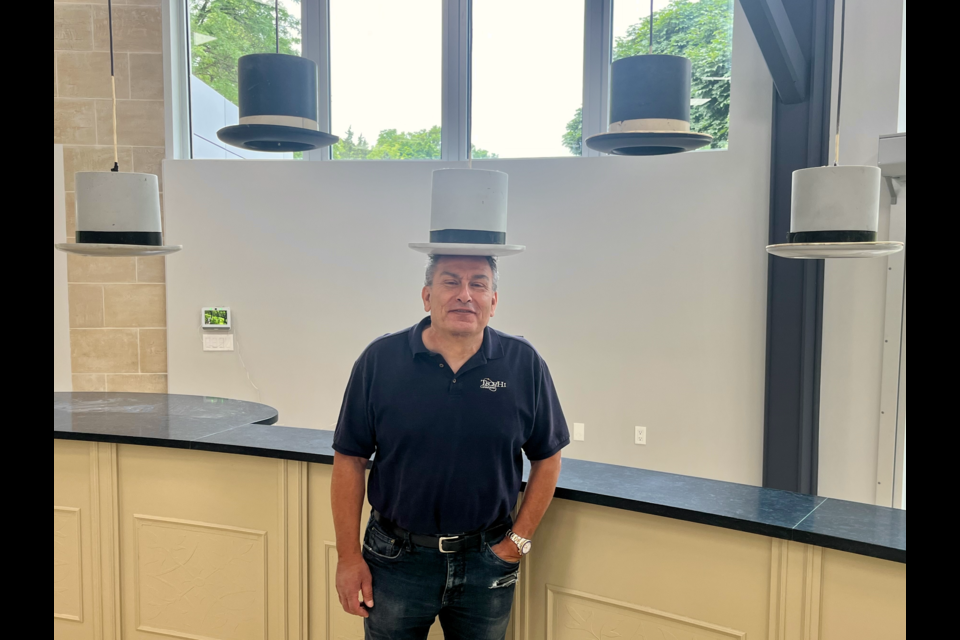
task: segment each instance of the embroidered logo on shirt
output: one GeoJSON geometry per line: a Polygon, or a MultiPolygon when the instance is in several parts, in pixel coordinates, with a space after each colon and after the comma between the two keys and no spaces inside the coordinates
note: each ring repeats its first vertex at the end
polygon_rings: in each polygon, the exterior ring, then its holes
{"type": "Polygon", "coordinates": [[[481,388],[495,393],[499,389],[503,389],[507,387],[507,384],[504,382],[496,382],[491,380],[488,378],[481,381],[481,388]]]}

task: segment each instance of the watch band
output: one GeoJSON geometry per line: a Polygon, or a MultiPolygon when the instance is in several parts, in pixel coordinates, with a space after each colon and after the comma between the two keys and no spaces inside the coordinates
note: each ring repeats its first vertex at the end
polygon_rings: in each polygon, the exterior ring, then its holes
{"type": "Polygon", "coordinates": [[[532,551],[532,541],[524,538],[520,536],[511,530],[507,533],[507,537],[517,546],[521,556],[526,556],[532,551]]]}

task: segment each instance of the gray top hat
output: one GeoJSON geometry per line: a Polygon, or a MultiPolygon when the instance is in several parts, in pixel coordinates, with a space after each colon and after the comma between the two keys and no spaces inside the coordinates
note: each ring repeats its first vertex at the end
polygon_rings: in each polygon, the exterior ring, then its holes
{"type": "Polygon", "coordinates": [[[430,243],[411,243],[409,248],[431,255],[493,256],[500,257],[518,254],[526,250],[523,246],[507,244],[507,223],[508,175],[503,172],[465,169],[436,170],[433,175],[433,192],[430,243]]]}
{"type": "Polygon", "coordinates": [[[714,138],[708,135],[691,132],[691,105],[692,65],[690,60],[684,57],[661,55],[645,55],[620,59],[613,63],[611,81],[612,87],[610,124],[608,132],[591,137],[586,142],[589,148],[608,154],[640,156],[673,154],[694,150],[710,144],[714,138]]]}

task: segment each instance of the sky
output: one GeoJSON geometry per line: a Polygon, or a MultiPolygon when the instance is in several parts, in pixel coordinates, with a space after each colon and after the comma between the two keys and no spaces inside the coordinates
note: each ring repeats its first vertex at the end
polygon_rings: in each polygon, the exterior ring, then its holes
{"type": "MultiPolygon", "coordinates": [[[[503,157],[570,156],[562,141],[566,126],[582,103],[584,0],[475,0],[473,22],[473,144],[503,157]]],[[[374,142],[382,129],[413,131],[441,125],[442,7],[439,0],[331,0],[331,44],[332,132],[342,136],[349,127],[374,142]]],[[[614,35],[625,35],[628,27],[650,12],[647,0],[616,0],[614,35]]],[[[655,0],[656,10],[666,7],[671,0],[655,0]]]]}
{"type": "Polygon", "coordinates": [[[356,134],[363,134],[368,141],[375,142],[381,130],[417,131],[441,125],[442,75],[442,3],[437,0],[330,0],[330,33],[332,133],[343,136],[350,126],[356,134]]]}
{"type": "Polygon", "coordinates": [[[906,132],[906,41],[906,0],[904,0],[903,29],[902,54],[901,77],[900,107],[899,122],[899,132],[906,132]]]}
{"type": "MultiPolygon", "coordinates": [[[[473,145],[504,158],[570,156],[562,141],[566,127],[582,104],[584,0],[473,0],[473,145]]],[[[343,136],[349,127],[373,144],[382,130],[418,131],[442,124],[442,4],[440,0],[330,0],[332,133],[343,136]]],[[[650,13],[649,0],[615,0],[614,37],[624,36],[628,28],[650,13]]],[[[301,14],[298,0],[280,0],[293,15],[301,14]]],[[[668,6],[671,0],[653,0],[656,11],[668,6]]],[[[271,6],[273,0],[259,0],[271,6]]]]}
{"type": "Polygon", "coordinates": [[[473,89],[472,140],[474,145],[504,157],[570,156],[569,151],[561,144],[566,126],[582,105],[583,82],[584,0],[475,0],[473,4],[473,89]]]}

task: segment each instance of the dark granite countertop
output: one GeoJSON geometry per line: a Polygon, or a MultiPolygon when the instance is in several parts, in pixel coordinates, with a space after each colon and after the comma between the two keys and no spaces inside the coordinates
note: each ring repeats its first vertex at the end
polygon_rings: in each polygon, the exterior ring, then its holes
{"type": "MultiPolygon", "coordinates": [[[[558,498],[676,519],[809,544],[906,564],[906,511],[735,484],[566,458],[557,491],[558,498]]],[[[322,464],[333,464],[332,432],[271,426],[277,422],[277,411],[263,405],[215,398],[142,394],[54,394],[54,438],[165,447],[274,458],[322,464]]]]}

